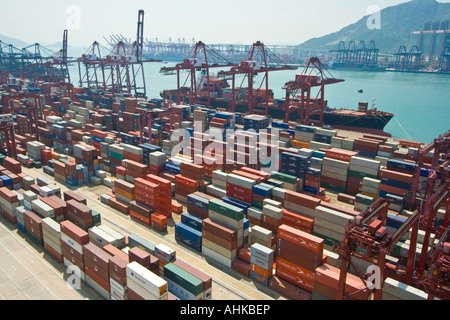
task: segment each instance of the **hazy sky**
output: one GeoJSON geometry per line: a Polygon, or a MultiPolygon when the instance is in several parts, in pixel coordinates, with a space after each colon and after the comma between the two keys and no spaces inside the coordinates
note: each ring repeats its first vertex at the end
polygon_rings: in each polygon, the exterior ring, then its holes
{"type": "MultiPolygon", "coordinates": [[[[267,44],[298,44],[314,37],[318,37],[338,30],[358,20],[368,14],[368,8],[375,6],[382,8],[406,2],[409,0],[308,0],[167,0],[163,1],[143,0],[111,0],[107,1],[91,0],[0,0],[0,34],[19,39],[28,43],[53,43],[61,41],[64,29],[69,29],[69,45],[87,47],[95,41],[106,44],[104,37],[109,38],[113,34],[121,34],[128,38],[136,39],[138,9],[143,9],[145,13],[144,30],[144,38],[166,40],[170,37],[175,41],[184,39],[191,44],[193,38],[207,43],[238,43],[249,44],[259,40],[267,44]]],[[[440,2],[450,2],[450,0],[440,0],[440,2]]]]}

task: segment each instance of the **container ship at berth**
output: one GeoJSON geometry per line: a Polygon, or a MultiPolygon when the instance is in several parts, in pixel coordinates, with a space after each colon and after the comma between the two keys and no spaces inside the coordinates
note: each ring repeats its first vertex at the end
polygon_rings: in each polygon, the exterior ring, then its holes
{"type": "MultiPolygon", "coordinates": [[[[391,135],[383,131],[385,127],[394,116],[394,114],[388,112],[380,111],[374,108],[369,109],[367,108],[368,104],[361,102],[357,111],[348,109],[326,108],[323,114],[323,120],[324,124],[329,125],[334,128],[382,135],[389,136],[391,135]]],[[[312,116],[312,119],[318,120],[318,116],[312,116]]]]}
{"type": "MultiPolygon", "coordinates": [[[[323,112],[323,124],[331,126],[333,128],[391,137],[390,133],[384,132],[384,128],[394,116],[395,114],[378,110],[372,106],[369,110],[367,102],[360,102],[358,106],[358,110],[343,108],[334,108],[326,107],[323,112]]],[[[253,111],[257,113],[267,114],[274,119],[282,119],[284,116],[284,111],[285,99],[274,99],[273,91],[269,90],[267,96],[270,98],[266,102],[263,94],[256,89],[253,94],[256,99],[257,106],[253,111]],[[267,103],[267,112],[265,107],[257,107],[262,104],[267,103]]],[[[231,93],[232,89],[228,87],[223,86],[227,84],[222,84],[216,92],[210,98],[210,107],[214,109],[222,109],[231,110],[231,93]]],[[[245,88],[236,94],[238,98],[235,102],[234,111],[245,113],[249,111],[249,104],[245,97],[247,94],[245,88]]],[[[208,101],[207,91],[199,90],[197,99],[197,103],[206,105],[208,101]]],[[[161,97],[167,100],[172,100],[177,94],[177,89],[173,90],[167,90],[161,93],[161,97]]],[[[189,104],[189,93],[180,99],[181,103],[189,104]]],[[[320,121],[320,114],[313,114],[310,119],[315,122],[320,121]]],[[[290,120],[297,120],[297,115],[291,114],[290,120]]],[[[293,101],[300,104],[302,100],[296,99],[293,101]]],[[[214,80],[210,79],[211,83],[216,83],[214,80]]]]}

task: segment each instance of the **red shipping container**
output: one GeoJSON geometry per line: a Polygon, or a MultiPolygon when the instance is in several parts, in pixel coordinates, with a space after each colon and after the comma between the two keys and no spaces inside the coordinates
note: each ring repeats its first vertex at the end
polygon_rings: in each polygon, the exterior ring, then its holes
{"type": "Polygon", "coordinates": [[[151,174],[149,174],[144,177],[144,178],[149,181],[154,183],[161,187],[161,190],[165,191],[167,190],[171,190],[171,182],[168,180],[158,176],[151,174]]]}
{"type": "Polygon", "coordinates": [[[314,290],[314,282],[306,279],[283,268],[277,265],[275,274],[279,277],[284,279],[309,292],[313,292],[314,290]]]}
{"type": "Polygon", "coordinates": [[[71,222],[67,220],[60,223],[61,231],[61,232],[65,234],[79,244],[83,245],[88,243],[89,241],[89,234],[85,231],[71,222]]]}
{"type": "MultiPolygon", "coordinates": [[[[295,213],[283,208],[283,223],[292,227],[302,229],[308,230],[312,230],[314,222],[314,219],[309,218],[301,215],[297,213],[295,213]]],[[[311,231],[308,232],[311,233],[311,231]]]]}
{"type": "Polygon", "coordinates": [[[183,185],[189,188],[194,190],[198,190],[199,188],[199,181],[196,181],[192,179],[185,177],[179,174],[177,175],[175,175],[175,183],[183,185]]]}
{"type": "Polygon", "coordinates": [[[149,218],[142,215],[132,210],[129,210],[129,213],[130,217],[145,224],[146,225],[150,226],[151,224],[151,222],[149,218]]]}
{"type": "Polygon", "coordinates": [[[303,194],[289,190],[286,190],[284,200],[313,209],[317,207],[320,204],[321,200],[317,198],[303,194]]]}
{"type": "Polygon", "coordinates": [[[107,281],[100,276],[95,270],[91,269],[93,267],[90,267],[85,264],[84,269],[85,274],[88,276],[93,280],[99,285],[103,288],[109,292],[110,290],[110,286],[109,281],[107,281]]]}
{"type": "Polygon", "coordinates": [[[240,259],[234,259],[231,266],[233,270],[234,270],[247,277],[251,276],[250,275],[250,263],[247,262],[240,259]]]}

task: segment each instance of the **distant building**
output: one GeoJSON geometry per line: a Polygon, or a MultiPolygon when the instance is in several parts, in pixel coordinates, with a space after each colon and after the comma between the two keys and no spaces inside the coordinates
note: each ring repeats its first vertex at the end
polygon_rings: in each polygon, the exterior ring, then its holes
{"type": "Polygon", "coordinates": [[[424,27],[422,31],[415,31],[411,32],[410,37],[409,46],[410,50],[413,46],[417,46],[419,50],[422,54],[422,58],[429,61],[435,60],[439,60],[446,47],[450,47],[450,25],[449,20],[440,21],[430,22],[425,23],[424,27]]]}

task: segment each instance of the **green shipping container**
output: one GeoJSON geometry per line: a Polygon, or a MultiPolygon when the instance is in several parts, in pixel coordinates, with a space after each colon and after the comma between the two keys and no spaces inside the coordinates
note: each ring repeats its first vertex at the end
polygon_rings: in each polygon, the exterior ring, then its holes
{"type": "Polygon", "coordinates": [[[365,173],[360,172],[356,171],[350,170],[348,172],[348,176],[357,178],[362,180],[362,179],[366,177],[376,179],[379,177],[375,176],[365,173]]]}
{"type": "Polygon", "coordinates": [[[244,210],[237,207],[224,202],[224,201],[217,199],[213,199],[209,201],[209,209],[216,212],[224,215],[235,220],[242,220],[244,217],[244,210]]]}
{"type": "Polygon", "coordinates": [[[124,160],[124,156],[115,152],[111,151],[109,152],[109,156],[120,160],[124,160]]]}
{"type": "Polygon", "coordinates": [[[253,200],[252,202],[252,206],[258,208],[258,209],[262,209],[263,207],[263,203],[253,200]]]}
{"type": "Polygon", "coordinates": [[[297,180],[297,177],[290,175],[278,172],[272,172],[271,174],[271,178],[284,182],[286,182],[292,184],[296,184],[297,180]]]}
{"type": "Polygon", "coordinates": [[[346,192],[346,188],[338,186],[321,181],[320,186],[329,190],[331,190],[337,192],[344,193],[346,192]]]}
{"type": "Polygon", "coordinates": [[[164,265],[164,276],[175,283],[179,285],[186,290],[196,296],[200,294],[204,291],[203,282],[199,279],[182,269],[172,263],[164,265]]]}
{"type": "Polygon", "coordinates": [[[101,223],[101,214],[98,212],[92,209],[90,210],[92,210],[92,214],[93,220],[94,225],[100,225],[101,223]]]}

